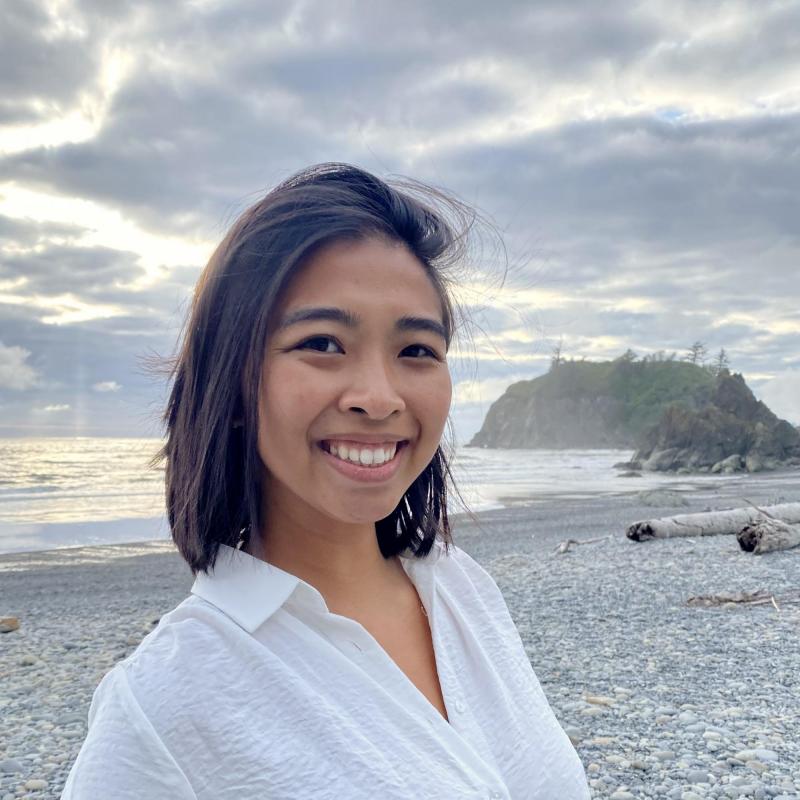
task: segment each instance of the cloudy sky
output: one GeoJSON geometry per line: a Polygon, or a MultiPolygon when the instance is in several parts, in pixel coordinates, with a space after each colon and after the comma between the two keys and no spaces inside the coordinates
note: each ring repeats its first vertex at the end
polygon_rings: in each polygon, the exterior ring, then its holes
{"type": "Polygon", "coordinates": [[[418,0],[310,1],[2,0],[0,18],[0,435],[156,435],[164,388],[144,371],[144,356],[172,353],[193,282],[234,216],[272,185],[303,166],[320,161],[349,161],[384,176],[406,175],[443,187],[482,210],[504,236],[510,270],[504,286],[492,279],[491,247],[475,280],[463,284],[462,301],[473,307],[473,340],[452,363],[456,387],[453,419],[460,440],[474,433],[491,403],[510,382],[543,373],[556,343],[572,358],[609,359],[630,348],[641,355],[660,350],[682,354],[695,339],[728,352],[732,366],[779,415],[800,422],[800,2],[672,0],[642,2],[418,0]]]}

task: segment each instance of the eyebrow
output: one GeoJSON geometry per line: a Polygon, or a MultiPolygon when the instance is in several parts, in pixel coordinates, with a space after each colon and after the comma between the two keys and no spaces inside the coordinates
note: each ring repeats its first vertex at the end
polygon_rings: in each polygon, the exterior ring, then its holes
{"type": "MultiPolygon", "coordinates": [[[[361,318],[352,312],[336,307],[310,307],[296,310],[285,315],[278,326],[278,330],[283,330],[293,325],[310,321],[330,321],[342,324],[349,328],[357,328],[360,324],[361,318]]],[[[439,321],[430,317],[404,316],[396,320],[394,327],[399,331],[425,331],[433,333],[448,341],[447,333],[444,325],[439,321]]]]}

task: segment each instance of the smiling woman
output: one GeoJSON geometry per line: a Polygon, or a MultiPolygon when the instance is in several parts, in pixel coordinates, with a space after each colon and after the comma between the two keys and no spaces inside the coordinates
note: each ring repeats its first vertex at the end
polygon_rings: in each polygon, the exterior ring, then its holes
{"type": "Polygon", "coordinates": [[[196,576],[191,596],[164,617],[133,654],[107,673],[92,699],[89,733],[66,784],[64,798],[379,798],[383,799],[473,797],[553,800],[589,797],[580,761],[547,703],[499,589],[487,572],[453,543],[446,510],[450,460],[441,443],[451,401],[451,379],[446,359],[455,328],[446,269],[463,257],[469,209],[415,183],[398,189],[355,167],[329,163],[305,170],[271,191],[235,223],[198,281],[166,412],[166,501],[174,542],[196,576]]]}

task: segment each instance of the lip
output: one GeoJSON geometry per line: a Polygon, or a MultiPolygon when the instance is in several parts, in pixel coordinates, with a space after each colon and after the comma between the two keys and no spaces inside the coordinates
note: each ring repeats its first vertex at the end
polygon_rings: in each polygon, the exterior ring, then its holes
{"type": "MultiPolygon", "coordinates": [[[[395,440],[406,444],[399,444],[392,460],[376,467],[368,467],[357,465],[351,462],[342,460],[328,452],[318,442],[318,450],[329,465],[347,478],[364,483],[377,483],[386,481],[394,476],[405,458],[407,440],[395,440]]],[[[392,439],[384,439],[379,442],[396,441],[392,439]]]]}
{"type": "Polygon", "coordinates": [[[322,438],[317,442],[332,441],[350,442],[360,444],[380,444],[406,442],[410,440],[411,436],[400,436],[388,433],[380,434],[371,434],[343,433],[341,434],[332,434],[322,438]]]}

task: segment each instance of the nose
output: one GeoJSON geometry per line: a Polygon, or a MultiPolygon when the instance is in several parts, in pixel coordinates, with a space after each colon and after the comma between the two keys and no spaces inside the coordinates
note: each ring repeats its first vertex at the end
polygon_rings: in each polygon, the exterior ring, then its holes
{"type": "Polygon", "coordinates": [[[361,359],[347,375],[345,388],[340,397],[340,411],[345,412],[352,410],[378,420],[385,419],[406,409],[406,404],[399,386],[399,376],[385,362],[383,356],[361,359]]]}

